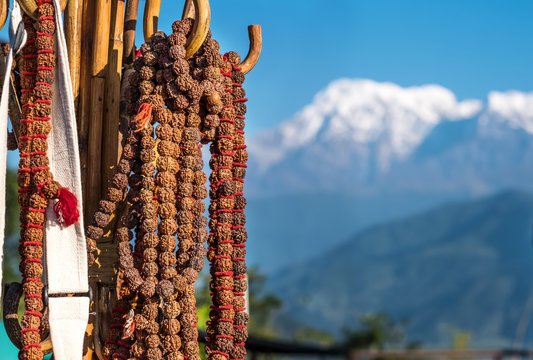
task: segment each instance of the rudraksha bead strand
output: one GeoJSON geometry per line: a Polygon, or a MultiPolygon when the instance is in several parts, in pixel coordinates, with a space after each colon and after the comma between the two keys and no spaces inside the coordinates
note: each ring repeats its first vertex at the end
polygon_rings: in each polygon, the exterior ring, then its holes
{"type": "MultiPolygon", "coordinates": [[[[210,237],[209,259],[211,263],[210,271],[212,279],[210,285],[213,304],[208,327],[208,339],[207,346],[209,358],[219,360],[229,359],[233,351],[233,329],[231,325],[234,317],[233,268],[232,260],[233,242],[231,235],[233,223],[232,214],[234,203],[233,197],[235,190],[232,171],[233,155],[234,112],[232,108],[233,99],[229,91],[222,98],[223,109],[220,114],[220,124],[216,131],[215,139],[211,145],[211,151],[212,157],[210,163],[212,171],[210,178],[211,187],[210,226],[211,230],[210,237]]],[[[224,63],[219,70],[224,76],[221,80],[227,90],[230,86],[225,78],[229,74],[224,69],[224,63]]]]}
{"type": "Polygon", "coordinates": [[[238,54],[233,51],[225,55],[232,67],[231,79],[233,80],[231,91],[233,98],[233,108],[235,112],[235,120],[234,124],[235,130],[233,136],[234,147],[233,164],[233,178],[236,190],[234,194],[233,225],[232,229],[233,249],[232,262],[233,260],[234,286],[234,309],[235,313],[234,326],[234,348],[230,358],[240,360],[245,358],[246,354],[245,344],[247,337],[247,317],[245,299],[247,286],[245,257],[246,255],[245,243],[247,239],[247,235],[245,227],[246,218],[244,213],[246,202],[241,188],[243,184],[246,173],[246,164],[248,157],[245,142],[244,131],[246,107],[244,104],[247,100],[242,85],[244,81],[244,75],[238,65],[241,62],[238,54]]]}

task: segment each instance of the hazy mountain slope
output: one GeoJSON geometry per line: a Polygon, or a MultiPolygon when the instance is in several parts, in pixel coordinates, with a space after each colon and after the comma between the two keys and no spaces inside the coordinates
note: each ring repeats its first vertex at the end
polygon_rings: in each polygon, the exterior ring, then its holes
{"type": "Polygon", "coordinates": [[[511,188],[520,188],[533,191],[533,102],[533,95],[514,91],[489,93],[485,103],[478,100],[458,101],[451,91],[436,85],[404,88],[390,83],[380,83],[369,80],[343,79],[333,82],[316,96],[312,103],[274,129],[252,136],[249,141],[250,161],[246,180],[249,203],[248,219],[250,227],[250,260],[268,271],[307,259],[336,245],[363,228],[396,218],[410,215],[453,200],[469,200],[511,188]]]}
{"type": "Polygon", "coordinates": [[[385,311],[396,317],[408,317],[411,321],[409,331],[413,338],[419,339],[428,344],[443,344],[449,340],[448,327],[453,326],[473,332],[474,345],[511,345],[523,309],[531,295],[533,263],[531,247],[531,225],[533,221],[533,196],[522,192],[507,192],[474,202],[451,204],[432,211],[370,229],[356,236],[349,241],[307,262],[283,269],[270,279],[270,288],[283,298],[285,313],[310,325],[337,332],[345,325],[350,326],[359,314],[371,311],[385,311]]]}

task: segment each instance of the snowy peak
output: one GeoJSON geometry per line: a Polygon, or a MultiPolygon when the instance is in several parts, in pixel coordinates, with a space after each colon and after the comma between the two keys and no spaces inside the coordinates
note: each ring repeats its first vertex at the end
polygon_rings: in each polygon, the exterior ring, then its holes
{"type": "Polygon", "coordinates": [[[378,168],[386,170],[394,159],[405,159],[424,139],[427,134],[440,122],[471,118],[480,112],[482,105],[479,100],[468,100],[459,102],[451,91],[437,85],[428,85],[404,88],[392,83],[381,83],[370,80],[352,79],[341,79],[333,82],[325,89],[317,94],[312,103],[303,108],[299,113],[273,130],[259,135],[253,141],[250,150],[262,171],[279,162],[289,153],[315,143],[345,143],[351,148],[371,145],[377,150],[378,168]]]}
{"type": "Polygon", "coordinates": [[[480,119],[480,126],[482,131],[489,131],[495,127],[503,126],[515,129],[523,129],[533,135],[533,93],[524,93],[516,91],[500,92],[493,91],[489,93],[488,97],[487,108],[485,112],[480,119]]]}

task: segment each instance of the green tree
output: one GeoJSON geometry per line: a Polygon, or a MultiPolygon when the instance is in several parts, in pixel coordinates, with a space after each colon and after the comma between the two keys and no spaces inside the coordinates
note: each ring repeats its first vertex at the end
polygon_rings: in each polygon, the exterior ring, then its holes
{"type": "Polygon", "coordinates": [[[16,281],[19,276],[18,273],[18,265],[19,261],[18,252],[18,243],[19,219],[20,209],[17,198],[18,194],[17,174],[16,171],[8,169],[6,181],[6,218],[3,268],[4,274],[4,282],[9,282],[16,281]]]}
{"type": "Polygon", "coordinates": [[[386,314],[381,312],[362,315],[359,319],[360,328],[354,329],[343,329],[345,336],[344,344],[347,348],[358,349],[370,349],[383,350],[391,347],[416,348],[421,346],[416,342],[407,342],[406,327],[407,321],[399,321],[393,320],[386,314]]]}

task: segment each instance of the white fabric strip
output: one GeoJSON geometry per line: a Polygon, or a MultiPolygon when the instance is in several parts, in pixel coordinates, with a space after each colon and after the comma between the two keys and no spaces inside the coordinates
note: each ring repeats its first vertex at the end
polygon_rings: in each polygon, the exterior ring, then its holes
{"type": "Polygon", "coordinates": [[[49,298],[49,316],[51,335],[53,347],[54,359],[61,360],[81,360],[83,356],[83,345],[85,332],[88,320],[88,318],[84,318],[74,315],[85,313],[89,307],[90,301],[88,297],[63,297],[59,298],[49,298]]]}
{"type": "MultiPolygon", "coordinates": [[[[46,241],[46,259],[49,300],[50,331],[55,360],[77,360],[82,358],[84,333],[88,322],[89,312],[89,297],[53,297],[54,294],[75,293],[85,293],[89,291],[86,245],[82,215],[77,223],[68,227],[61,226],[58,222],[51,203],[47,212],[46,241]]],[[[49,143],[48,154],[50,161],[50,167],[55,179],[64,187],[68,187],[78,200],[78,210],[83,215],[80,167],[75,112],[65,39],[59,0],[54,0],[56,15],[56,59],[55,80],[53,86],[52,113],[51,115],[52,131],[48,139],[49,143]]]]}
{"type": "MultiPolygon", "coordinates": [[[[0,102],[0,283],[2,282],[3,276],[2,270],[3,266],[3,252],[6,208],[6,178],[7,156],[7,140],[8,118],[8,111],[9,97],[11,69],[13,62],[13,52],[18,50],[16,45],[20,46],[21,42],[25,42],[25,31],[22,25],[19,29],[22,18],[18,3],[15,1],[11,15],[9,26],[10,49],[6,59],[5,75],[2,86],[2,90],[0,102]],[[17,34],[19,37],[19,41],[17,41],[17,34]]],[[[0,300],[2,297],[2,286],[0,286],[0,300]]]]}
{"type": "MultiPolygon", "coordinates": [[[[55,0],[56,10],[56,32],[57,36],[56,47],[56,59],[55,79],[53,88],[52,111],[51,119],[52,123],[52,131],[48,139],[49,144],[48,155],[50,159],[50,167],[55,179],[64,187],[68,187],[78,200],[78,211],[83,215],[80,167],[77,134],[74,106],[65,39],[58,5],[59,1],[55,0]]],[[[47,216],[48,220],[46,228],[46,250],[49,294],[88,292],[88,276],[86,246],[82,215],[76,224],[66,227],[60,225],[53,210],[53,203],[48,208],[47,216]]]]}

